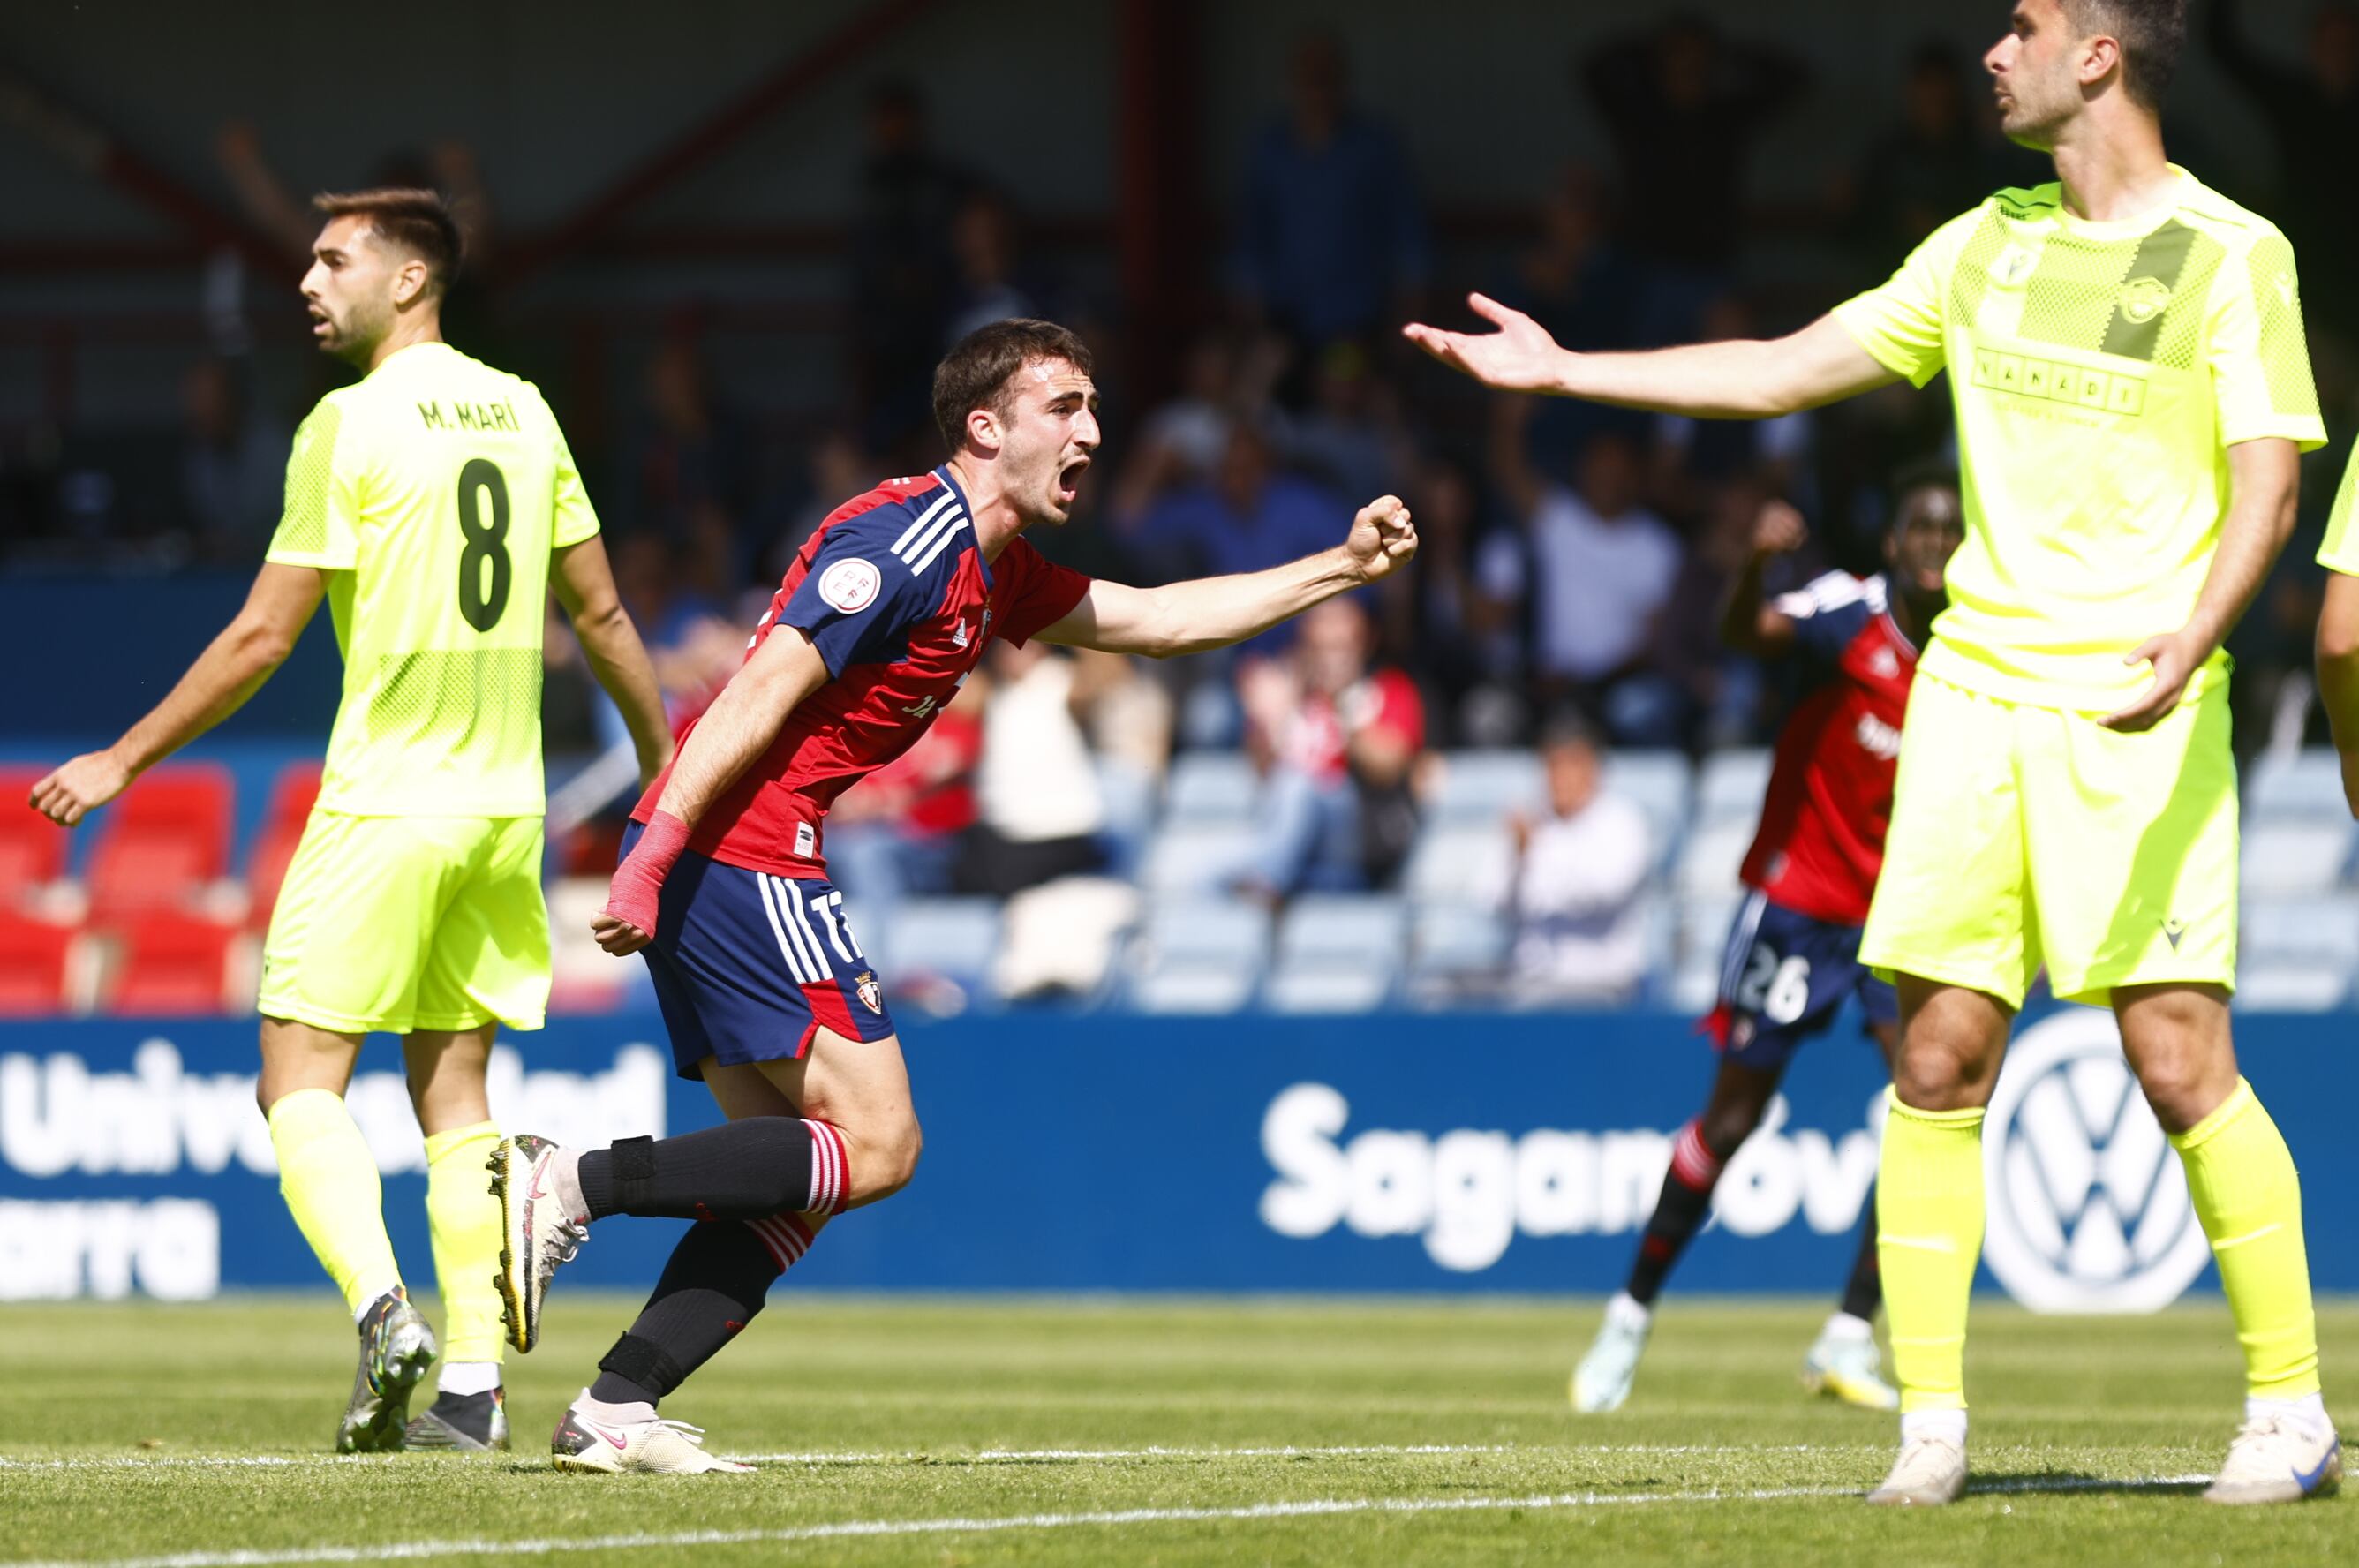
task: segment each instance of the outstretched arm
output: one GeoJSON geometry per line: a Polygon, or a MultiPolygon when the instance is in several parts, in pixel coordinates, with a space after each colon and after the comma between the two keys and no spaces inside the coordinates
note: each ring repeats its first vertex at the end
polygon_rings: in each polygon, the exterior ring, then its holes
{"type": "Polygon", "coordinates": [[[1773,341],[1727,341],[1630,353],[1576,353],[1562,349],[1532,317],[1475,293],[1468,304],[1499,329],[1488,333],[1461,333],[1415,322],[1403,328],[1404,336],[1438,360],[1496,388],[1571,397],[1604,404],[1704,418],[1756,419],[1813,408],[1880,387],[1899,378],[1877,362],[1832,316],[1824,316],[1793,334],[1773,341]]]}
{"type": "Polygon", "coordinates": [[[1147,590],[1095,580],[1076,607],[1037,635],[1051,643],[1163,658],[1224,647],[1258,635],[1330,597],[1382,579],[1413,557],[1418,542],[1409,511],[1397,498],[1387,495],[1372,502],[1356,515],[1343,545],[1258,572],[1192,580],[1147,590]]]}
{"type": "Polygon", "coordinates": [[[642,788],[652,782],[672,757],[673,745],[656,675],[635,626],[619,599],[603,545],[596,536],[554,551],[550,586],[566,611],[597,682],[617,704],[636,750],[642,788]]]}
{"type": "Polygon", "coordinates": [[[2221,648],[2268,574],[2294,528],[2299,493],[2299,451],[2291,439],[2269,438],[2240,442],[2228,447],[2232,498],[2213,559],[2190,618],[2180,630],[2152,637],[2125,656],[2124,664],[2148,664],[2152,677],[2150,687],[2137,700],[2100,720],[2106,727],[2127,732],[2146,731],[2167,716],[2177,704],[2191,674],[2221,648]]]}
{"type": "Polygon", "coordinates": [[[592,933],[602,949],[620,956],[647,946],[655,930],[660,887],[704,813],[771,745],[787,717],[831,678],[827,665],[809,636],[798,626],[777,626],[734,674],[682,744],[643,835],[613,877],[607,906],[592,918],[592,933]]]}
{"type": "Polygon", "coordinates": [[[246,701],[289,654],[324,593],[325,573],[316,569],[266,562],[237,616],[212,641],[162,702],[108,748],[74,757],[39,780],[31,790],[30,804],[60,825],[70,827],[119,794],[137,775],[224,719],[246,701]]]}

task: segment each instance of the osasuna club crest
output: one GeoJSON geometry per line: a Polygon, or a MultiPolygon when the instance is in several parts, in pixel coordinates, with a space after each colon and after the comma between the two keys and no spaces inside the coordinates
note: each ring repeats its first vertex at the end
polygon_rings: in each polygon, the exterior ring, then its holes
{"type": "Polygon", "coordinates": [[[882,1014],[882,988],[873,971],[864,970],[854,979],[854,989],[859,1000],[874,1014],[882,1014]]]}

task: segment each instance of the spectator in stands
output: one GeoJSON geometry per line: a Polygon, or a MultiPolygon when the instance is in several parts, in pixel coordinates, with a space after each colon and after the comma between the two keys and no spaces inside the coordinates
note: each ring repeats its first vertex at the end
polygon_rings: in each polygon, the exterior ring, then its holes
{"type": "Polygon", "coordinates": [[[1968,97],[1968,65],[1947,41],[1928,40],[1912,54],[1904,82],[1901,119],[1872,142],[1856,170],[1839,182],[1834,204],[1874,281],[1947,219],[1976,204],[2000,184],[2041,182],[2048,178],[2036,157],[1992,137],[1968,97]]]}
{"type": "Polygon", "coordinates": [[[955,272],[945,344],[954,343],[975,329],[1011,318],[1041,318],[1060,314],[1049,282],[1021,258],[1019,218],[1008,199],[997,190],[978,186],[963,198],[951,224],[951,245],[955,272]]]}
{"type": "MultiPolygon", "coordinates": [[[[1549,325],[1560,343],[1582,352],[1633,347],[1640,280],[1613,239],[1609,202],[1599,174],[1587,165],[1572,165],[1566,169],[1539,208],[1539,241],[1517,255],[1493,291],[1495,296],[1549,325]]],[[[1567,469],[1576,452],[1601,429],[1642,430],[1647,417],[1573,399],[1547,399],[1533,415],[1527,439],[1534,460],[1550,470],[1567,469]]]]}
{"type": "Polygon", "coordinates": [[[1517,812],[1507,821],[1515,852],[1507,883],[1496,898],[1514,924],[1509,994],[1519,1005],[1625,1005],[1633,1000],[1647,969],[1645,892],[1654,850],[1646,816],[1633,802],[1603,788],[1603,748],[1595,732],[1577,717],[1553,721],[1541,744],[1547,787],[1547,811],[1538,821],[1517,812]]]}
{"type": "Polygon", "coordinates": [[[1425,747],[1425,705],[1413,681],[1398,670],[1371,666],[1372,632],[1366,610],[1353,599],[1337,597],[1304,615],[1295,646],[1278,657],[1249,659],[1239,670],[1240,701],[1246,717],[1247,748],[1263,777],[1256,835],[1247,863],[1214,878],[1270,902],[1304,891],[1353,891],[1387,885],[1397,874],[1416,833],[1415,769],[1425,747]]]}
{"type": "Polygon", "coordinates": [[[1619,166],[1625,244],[1643,280],[1636,329],[1640,343],[1648,346],[1688,340],[1707,300],[1727,288],[1747,232],[1747,172],[1762,130],[1786,112],[1810,83],[1801,60],[1767,48],[1728,40],[1701,15],[1682,12],[1648,34],[1623,38],[1595,51],[1582,64],[1581,76],[1614,146],[1619,166]]]}
{"type": "Polygon", "coordinates": [[[792,508],[789,520],[763,554],[756,573],[760,583],[774,585],[782,580],[803,545],[815,533],[842,496],[861,495],[875,483],[880,468],[860,446],[855,430],[840,424],[827,429],[813,441],[804,457],[799,490],[803,499],[792,508]]]}
{"type": "Polygon", "coordinates": [[[1037,641],[1019,647],[995,641],[989,654],[990,688],[984,705],[982,746],[976,775],[979,819],[968,836],[958,880],[964,890],[1006,898],[1066,877],[1091,874],[1106,861],[1099,836],[1105,824],[1104,808],[1093,761],[1077,709],[1076,662],[1061,650],[1037,641]]]}
{"type": "Polygon", "coordinates": [[[1529,463],[1522,439],[1531,398],[1506,396],[1495,402],[1492,443],[1494,481],[1521,527],[1492,535],[1477,561],[1482,588],[1492,601],[1522,604],[1530,631],[1529,670],[1534,694],[1547,706],[1576,704],[1626,744],[1668,745],[1679,742],[1677,703],[1667,699],[1662,678],[1645,664],[1657,619],[1669,600],[1680,564],[1680,546],[1661,519],[1639,503],[1642,474],[1636,444],[1617,430],[1600,431],[1578,459],[1572,489],[1546,481],[1529,463]]]}
{"type": "Polygon", "coordinates": [[[1368,351],[1357,342],[1337,341],[1320,352],[1314,372],[1310,408],[1288,422],[1285,441],[1290,462],[1302,472],[1345,495],[1374,495],[1397,493],[1403,485],[1413,443],[1403,424],[1397,400],[1375,374],[1368,351]]]}
{"type": "MultiPolygon", "coordinates": [[[[1649,453],[1653,470],[1653,499],[1686,525],[1703,518],[1716,510],[1721,493],[1732,486],[1801,495],[1810,481],[1814,414],[1803,410],[1763,420],[1701,420],[1677,416],[1653,416],[1649,453]]],[[[1760,335],[1758,321],[1745,296],[1734,290],[1709,302],[1700,324],[1699,341],[1710,342],[1750,339],[1760,335]]]]}
{"type": "Polygon", "coordinates": [[[1455,460],[1438,456],[1419,463],[1405,495],[1419,525],[1420,547],[1417,572],[1379,585],[1380,649],[1388,660],[1413,667],[1442,699],[1440,724],[1454,745],[1504,747],[1526,735],[1527,713],[1521,691],[1521,647],[1516,604],[1484,593],[1477,574],[1480,495],[1473,473],[1455,460]]]}
{"type": "Polygon", "coordinates": [[[215,356],[198,362],[184,376],[181,387],[184,437],[179,467],[179,491],[184,525],[203,555],[217,561],[250,561],[259,557],[280,517],[291,432],[255,412],[245,367],[215,356]]]}
{"type": "MultiPolygon", "coordinates": [[[[2245,93],[2273,135],[2278,177],[2277,203],[2267,211],[2279,221],[2299,258],[2312,272],[2342,265],[2359,249],[2359,215],[2350,197],[2350,150],[2359,144],[2359,7],[2343,0],[2324,0],[2313,9],[2299,65],[2270,59],[2253,45],[2245,30],[2245,0],[2212,0],[2207,8],[2209,42],[2219,66],[2245,93]]],[[[2322,318],[2345,345],[2359,342],[2359,306],[2342,287],[2305,289],[2302,302],[2314,318],[2322,318]]]]}
{"type": "Polygon", "coordinates": [[[627,532],[657,534],[671,548],[673,574],[711,598],[725,596],[743,582],[752,564],[751,551],[741,548],[737,529],[750,510],[751,445],[741,422],[719,398],[697,341],[685,332],[668,336],[647,365],[642,418],[631,445],[628,490],[622,507],[627,532]]]}
{"type": "Polygon", "coordinates": [[[1341,495],[1310,480],[1277,470],[1272,438],[1255,423],[1239,421],[1232,428],[1218,467],[1209,483],[1176,488],[1153,499],[1142,512],[1116,521],[1134,554],[1166,580],[1190,575],[1231,573],[1261,570],[1321,549],[1346,528],[1353,508],[1341,495]]]}
{"type": "MultiPolygon", "coordinates": [[[[865,155],[858,178],[848,253],[852,358],[864,446],[897,463],[914,437],[929,437],[931,374],[941,347],[956,285],[957,269],[951,244],[955,218],[974,181],[969,171],[937,154],[929,144],[926,103],[913,83],[893,79],[874,86],[867,103],[865,155]]],[[[931,457],[920,456],[903,469],[920,472],[931,457]]]]}
{"type": "Polygon", "coordinates": [[[1340,338],[1368,337],[1398,318],[1428,278],[1428,238],[1413,178],[1391,129],[1349,102],[1346,56],[1336,34],[1318,30],[1297,40],[1289,69],[1289,112],[1264,129],[1250,153],[1233,265],[1236,288],[1254,312],[1311,353],[1340,338]]]}

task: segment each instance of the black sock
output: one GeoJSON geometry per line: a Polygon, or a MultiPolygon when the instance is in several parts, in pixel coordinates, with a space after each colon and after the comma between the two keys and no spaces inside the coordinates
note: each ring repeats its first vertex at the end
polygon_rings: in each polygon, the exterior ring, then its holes
{"type": "Polygon", "coordinates": [[[589,1391],[593,1399],[609,1403],[658,1402],[712,1356],[762,1310],[769,1288],[782,1271],[770,1251],[750,1227],[741,1223],[717,1222],[693,1225],[677,1246],[647,1302],[630,1329],[600,1363],[600,1374],[589,1391]]]}
{"type": "Polygon", "coordinates": [[[1626,1294],[1640,1304],[1650,1307],[1672,1265],[1705,1219],[1723,1164],[1702,1142],[1699,1123],[1690,1120],[1675,1138],[1672,1159],[1657,1205],[1643,1234],[1637,1256],[1625,1286],[1626,1294]]]}
{"type": "Polygon", "coordinates": [[[1881,1303],[1880,1263],[1877,1247],[1878,1233],[1875,1192],[1872,1186],[1867,1193],[1860,1247],[1840,1303],[1842,1312],[1872,1323],[1881,1303]]]}
{"type": "Polygon", "coordinates": [[[745,1220],[812,1208],[813,1135],[810,1124],[794,1117],[762,1116],[658,1140],[644,1138],[620,1140],[610,1149],[587,1150],[579,1159],[578,1178],[585,1204],[592,1220],[618,1213],[647,1217],[745,1220]]]}

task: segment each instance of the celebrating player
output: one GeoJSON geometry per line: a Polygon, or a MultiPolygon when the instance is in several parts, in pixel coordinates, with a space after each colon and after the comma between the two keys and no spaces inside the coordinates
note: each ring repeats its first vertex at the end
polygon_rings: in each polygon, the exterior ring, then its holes
{"type": "Polygon", "coordinates": [[[2289,535],[2301,451],[2323,443],[2288,245],[2277,229],[2165,160],[2158,109],[2184,34],[2184,0],[2021,0],[1986,60],[2007,135],[2053,154],[2058,182],[1999,192],[1933,233],[1886,283],[1778,343],[1727,342],[1628,354],[1570,354],[1529,318],[1476,296],[1496,332],[1473,336],[1412,324],[1407,334],[1437,357],[1494,385],[1702,416],[1761,418],[1949,370],[1965,472],[1967,532],[1909,703],[1886,861],[1861,944],[1861,962],[1897,974],[1903,1027],[1878,1175],[1880,1251],[1902,1404],[1902,1452],[1874,1503],[1951,1502],[1966,1481],[1962,1356],[1969,1297],[1984,1227],[1982,1123],[2015,1013],[2043,964],[2057,996],[2114,1008],[2129,1063],[2180,1159],[2237,1327],[2248,1387],[2245,1418],[2206,1497],[2225,1504],[2293,1500],[2328,1489],[2340,1476],[2339,1442],[2323,1405],[2296,1168],[2281,1135],[2239,1073],[2229,1027],[2236,934],[2237,802],[2222,646],[2289,535]]]}
{"type": "Polygon", "coordinates": [[[158,707],[109,748],[73,758],[35,785],[32,804],[68,827],[119,793],[135,777],[236,710],[286,658],[324,594],[344,657],[343,687],[319,795],[273,912],[262,960],[259,1090],[290,1212],[356,1317],[361,1358],[337,1449],[506,1448],[496,1273],[499,1214],[480,1176],[497,1138],[485,1098],[485,1069],[496,1028],[539,1029],[551,980],[548,924],[540,881],[544,805],[539,729],[545,597],[554,588],[602,684],[621,707],[649,779],[672,750],[651,667],[615,593],[593,514],[564,438],[535,386],[473,360],[440,339],[440,305],[460,258],[460,235],[440,198],[427,191],[380,190],[317,199],[326,221],[301,286],[321,348],[364,371],[362,381],[324,397],[299,430],[288,465],[285,514],[245,606],[158,707]],[[448,1344],[436,1404],[404,1429],[410,1392],[437,1355],[432,1334],[408,1301],[383,1221],[377,1164],[342,1098],[365,1034],[401,1033],[412,1101],[427,1139],[429,1219],[448,1344]]]}
{"type": "Polygon", "coordinates": [[[920,1144],[900,1050],[882,989],[826,877],[823,817],[838,794],[911,746],[980,660],[991,636],[1162,657],[1232,645],[1402,566],[1418,547],[1408,511],[1389,495],[1361,509],[1340,546],[1271,570],[1139,591],[1051,565],[1021,534],[1035,524],[1065,522],[1100,440],[1090,352],[1071,332],[1044,321],[1009,320],[979,329],[954,346],[935,372],[933,408],[950,459],[927,475],[893,481],[840,506],[803,547],[756,630],[745,663],[682,741],[678,761],[641,800],[595,934],[615,954],[645,950],[681,1075],[704,1081],[729,1121],[713,1129],[578,1152],[525,1135],[502,1142],[492,1168],[506,1214],[502,1280],[513,1343],[531,1348],[551,1270],[571,1256],[593,1222],[616,1214],[694,1219],[638,1318],[560,1423],[551,1444],[558,1467],[617,1472],[743,1470],[702,1452],[693,1430],[658,1418],[656,1406],[761,1310],[769,1288],[834,1214],[889,1196],[911,1178],[920,1144]]]}
{"type": "MultiPolygon", "coordinates": [[[[1625,1288],[1609,1301],[1597,1338],[1572,1375],[1572,1402],[1583,1413],[1615,1410],[1627,1399],[1664,1278],[1702,1223],[1725,1162],[1758,1126],[1796,1049],[1831,1029],[1844,998],[1856,996],[1869,1032],[1888,1062],[1898,1045],[1898,1007],[1892,986],[1860,966],[1859,935],[1881,865],[1908,691],[1928,626],[1945,603],[1944,567],[1962,541],[1962,506],[1953,475],[1926,472],[1902,480],[1885,550],[1888,571],[1864,580],[1832,572],[1766,605],[1762,599],[1765,564],[1805,542],[1801,516],[1781,501],[1767,504],[1757,519],[1754,554],[1723,615],[1723,635],[1732,644],[1766,657],[1801,656],[1818,681],[1783,727],[1757,833],[1741,871],[1748,896],[1730,932],[1719,1004],[1706,1024],[1723,1055],[1705,1110],[1677,1135],[1673,1159],[1625,1288]]],[[[1888,1410],[1899,1397],[1880,1377],[1872,1323],[1881,1295],[1873,1208],[1841,1304],[1805,1356],[1804,1383],[1848,1403],[1888,1410]]]]}

